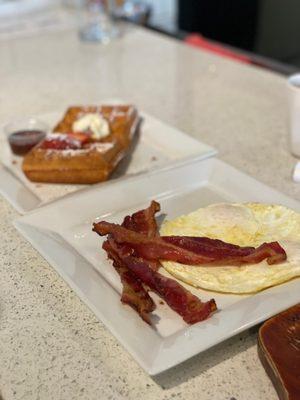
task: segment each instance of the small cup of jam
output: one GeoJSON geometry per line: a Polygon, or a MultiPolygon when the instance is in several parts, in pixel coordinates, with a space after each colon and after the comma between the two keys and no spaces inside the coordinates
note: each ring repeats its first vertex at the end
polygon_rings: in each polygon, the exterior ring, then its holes
{"type": "Polygon", "coordinates": [[[49,129],[48,125],[41,121],[34,118],[30,118],[28,119],[15,121],[6,125],[4,128],[4,131],[7,137],[12,152],[16,155],[22,156],[29,152],[32,148],[44,139],[49,129]]]}

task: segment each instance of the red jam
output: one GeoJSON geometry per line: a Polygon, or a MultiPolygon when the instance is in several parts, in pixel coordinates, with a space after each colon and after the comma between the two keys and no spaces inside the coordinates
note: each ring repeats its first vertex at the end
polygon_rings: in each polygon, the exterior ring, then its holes
{"type": "Polygon", "coordinates": [[[13,153],[17,155],[24,155],[29,152],[32,148],[44,139],[46,133],[40,130],[33,130],[27,129],[29,130],[24,130],[15,132],[9,135],[8,140],[10,146],[13,153]]]}

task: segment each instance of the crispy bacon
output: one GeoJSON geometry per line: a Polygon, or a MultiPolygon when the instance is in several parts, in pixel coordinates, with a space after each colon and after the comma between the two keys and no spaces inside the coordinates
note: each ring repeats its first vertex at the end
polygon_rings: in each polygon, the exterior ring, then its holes
{"type": "MultiPolygon", "coordinates": [[[[112,247],[113,241],[112,239],[108,239],[103,243],[103,248],[107,253],[109,258],[113,261],[113,265],[115,269],[118,273],[122,282],[123,288],[121,299],[122,303],[130,305],[134,309],[138,312],[142,319],[150,325],[150,319],[149,314],[156,308],[154,303],[148,293],[144,288],[141,282],[127,267],[122,261],[119,257],[117,253],[112,247]]],[[[119,246],[116,243],[115,246],[119,246]]]]}
{"type": "Polygon", "coordinates": [[[266,259],[269,265],[276,264],[284,261],[288,258],[287,257],[285,250],[282,248],[278,242],[271,242],[267,243],[263,243],[262,245],[255,249],[255,251],[247,256],[244,257],[244,262],[249,264],[254,263],[258,263],[265,259],[266,259]]]}
{"type": "MultiPolygon", "coordinates": [[[[143,210],[138,211],[130,216],[126,216],[123,221],[122,227],[142,234],[149,238],[159,236],[157,223],[155,218],[155,214],[160,211],[160,206],[158,202],[152,201],[149,207],[143,210]]],[[[152,269],[156,271],[160,268],[160,264],[158,260],[154,260],[149,264],[152,269]]]]}
{"type": "Polygon", "coordinates": [[[221,260],[216,259],[213,263],[213,265],[234,265],[258,263],[266,259],[269,265],[285,261],[286,259],[286,254],[283,248],[276,242],[263,243],[262,245],[255,249],[254,247],[242,247],[224,242],[220,240],[203,237],[167,236],[161,237],[164,241],[195,253],[205,254],[211,257],[221,257],[221,260]]]}
{"type": "MultiPolygon", "coordinates": [[[[157,270],[160,266],[159,260],[145,260],[139,257],[131,246],[125,243],[118,243],[113,234],[109,234],[107,239],[103,244],[103,248],[107,253],[120,277],[123,287],[121,301],[129,305],[138,312],[145,322],[150,323],[150,318],[149,314],[155,309],[155,305],[148,293],[148,290],[152,290],[165,300],[168,305],[181,316],[187,323],[192,324],[203,320],[209,317],[212,312],[216,310],[216,305],[214,300],[203,303],[200,299],[192,294],[177,282],[158,273],[157,270]]],[[[155,218],[155,213],[160,210],[160,205],[153,201],[147,209],[139,211],[130,216],[125,217],[121,227],[132,233],[137,233],[149,239],[159,237],[157,224],[155,218]]]]}
{"type": "Polygon", "coordinates": [[[239,266],[245,264],[258,263],[266,259],[269,264],[277,263],[286,260],[286,254],[284,250],[277,242],[265,243],[256,249],[252,247],[239,247],[217,240],[214,248],[213,239],[204,238],[204,240],[187,237],[147,237],[144,235],[130,230],[118,225],[103,221],[94,224],[93,230],[102,236],[111,234],[116,242],[120,244],[126,244],[134,249],[137,255],[145,259],[154,261],[163,260],[168,260],[190,265],[196,265],[207,264],[212,266],[221,265],[235,265],[239,266]]]}
{"type": "Polygon", "coordinates": [[[179,236],[165,236],[161,238],[166,242],[182,248],[193,252],[197,254],[204,254],[208,256],[213,258],[217,255],[224,256],[237,256],[241,255],[244,256],[252,253],[255,247],[242,247],[225,242],[221,240],[215,239],[211,239],[207,237],[201,237],[179,236]]]}
{"type": "Polygon", "coordinates": [[[158,230],[157,223],[155,218],[155,214],[160,211],[160,206],[158,202],[152,201],[150,205],[147,209],[139,211],[135,213],[130,216],[126,216],[122,224],[123,227],[130,230],[141,233],[147,237],[153,237],[158,236],[158,230]]]}
{"type": "MultiPolygon", "coordinates": [[[[155,308],[155,304],[141,282],[122,261],[118,256],[117,252],[113,248],[124,251],[127,249],[131,254],[131,248],[115,243],[112,237],[110,237],[104,242],[102,247],[107,253],[109,258],[113,261],[113,265],[120,277],[123,286],[121,299],[122,303],[127,304],[137,311],[143,320],[149,324],[150,324],[150,319],[149,315],[155,308]]],[[[138,211],[131,216],[126,216],[122,224],[125,227],[130,230],[142,233],[148,237],[156,236],[158,231],[154,214],[160,210],[160,205],[153,200],[147,209],[138,211]]],[[[156,260],[150,263],[152,270],[157,270],[160,264],[156,260]]]]}
{"type": "Polygon", "coordinates": [[[192,324],[199,322],[206,319],[217,309],[215,301],[212,299],[207,302],[203,302],[198,298],[173,279],[168,278],[153,270],[150,266],[148,261],[128,254],[128,250],[123,251],[123,250],[120,246],[112,244],[113,249],[117,254],[119,258],[128,269],[145,285],[151,290],[158,294],[174,311],[181,315],[185,322],[192,324]]]}

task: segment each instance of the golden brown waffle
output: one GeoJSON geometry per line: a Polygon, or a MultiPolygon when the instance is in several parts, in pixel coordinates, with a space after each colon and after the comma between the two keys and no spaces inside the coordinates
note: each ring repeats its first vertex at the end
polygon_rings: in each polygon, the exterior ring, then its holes
{"type": "Polygon", "coordinates": [[[70,107],[65,114],[62,120],[53,129],[54,133],[71,133],[74,121],[81,117],[86,113],[92,113],[99,112],[102,116],[108,120],[110,128],[110,134],[99,140],[91,140],[80,149],[70,150],[47,149],[41,148],[43,142],[30,151],[24,158],[22,167],[25,174],[31,181],[39,182],[62,183],[71,183],[82,184],[95,183],[107,180],[120,161],[124,158],[128,150],[139,125],[139,119],[137,111],[133,106],[122,106],[108,106],[70,107]]]}
{"type": "Polygon", "coordinates": [[[72,132],[72,126],[74,122],[85,114],[90,113],[100,113],[109,122],[111,133],[110,135],[100,140],[102,142],[110,141],[117,137],[125,147],[130,139],[130,130],[137,117],[137,110],[132,105],[118,105],[114,106],[106,105],[102,106],[84,106],[86,107],[74,106],[70,107],[66,112],[62,120],[54,127],[53,132],[68,133],[72,132]]]}

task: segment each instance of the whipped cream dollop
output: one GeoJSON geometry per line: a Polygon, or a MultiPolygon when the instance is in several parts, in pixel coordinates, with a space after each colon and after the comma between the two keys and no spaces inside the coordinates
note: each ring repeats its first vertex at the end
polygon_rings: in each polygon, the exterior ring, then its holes
{"type": "Polygon", "coordinates": [[[110,134],[110,129],[108,121],[104,118],[98,113],[87,113],[81,117],[73,123],[72,128],[74,132],[90,132],[92,133],[91,137],[96,140],[104,138],[110,134]]]}

